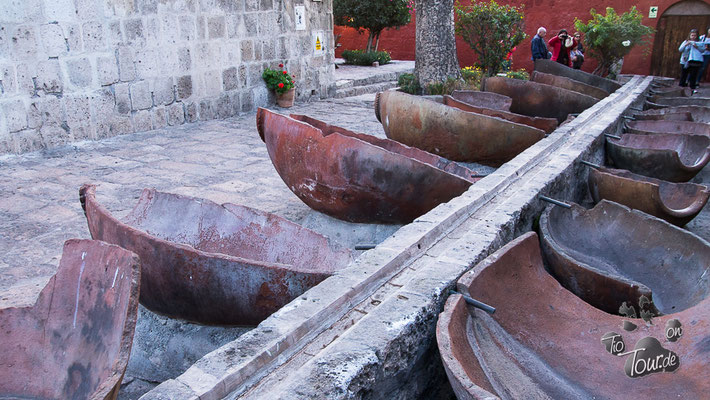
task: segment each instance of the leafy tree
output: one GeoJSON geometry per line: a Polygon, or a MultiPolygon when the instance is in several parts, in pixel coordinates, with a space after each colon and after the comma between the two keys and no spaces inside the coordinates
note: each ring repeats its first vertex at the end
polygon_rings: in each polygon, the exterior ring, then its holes
{"type": "Polygon", "coordinates": [[[334,25],[348,26],[356,29],[360,32],[367,30],[369,34],[366,51],[369,52],[373,50],[377,51],[380,35],[383,30],[387,28],[397,28],[405,25],[409,23],[411,19],[410,10],[413,10],[413,0],[333,0],[334,25]]]}
{"type": "Polygon", "coordinates": [[[524,31],[523,6],[500,5],[494,1],[489,2],[476,2],[468,6],[456,5],[455,10],[456,14],[455,31],[472,49],[478,55],[478,63],[488,76],[496,75],[502,69],[508,53],[526,38],[524,31]]]}
{"type": "Polygon", "coordinates": [[[606,7],[606,16],[597,13],[594,9],[589,10],[592,17],[586,24],[575,18],[575,28],[584,34],[584,42],[586,54],[599,61],[599,65],[592,73],[604,76],[610,72],[610,68],[630,52],[633,46],[646,44],[654,30],[641,24],[643,15],[633,7],[626,13],[618,15],[613,8],[606,7]]]}

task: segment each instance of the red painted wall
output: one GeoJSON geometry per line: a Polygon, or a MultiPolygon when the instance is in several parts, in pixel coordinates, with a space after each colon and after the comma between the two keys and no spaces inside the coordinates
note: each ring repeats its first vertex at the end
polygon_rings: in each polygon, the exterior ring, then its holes
{"type": "MultiPolygon", "coordinates": [[[[527,38],[519,45],[513,56],[513,69],[524,68],[530,72],[533,67],[530,48],[531,41],[539,26],[546,26],[548,33],[545,40],[548,40],[561,29],[565,27],[571,35],[575,30],[573,22],[575,17],[585,22],[590,19],[589,9],[593,8],[604,15],[606,7],[613,7],[618,14],[628,11],[634,4],[644,17],[642,23],[655,29],[660,17],[667,8],[679,1],[673,0],[659,0],[635,2],[623,0],[613,0],[606,2],[595,0],[582,1],[564,0],[525,0],[519,1],[499,0],[503,4],[524,4],[524,9],[527,38]],[[659,7],[657,19],[648,18],[650,6],[659,7]]],[[[415,21],[413,17],[411,23],[399,29],[385,30],[381,35],[379,49],[390,52],[393,59],[415,60],[415,21]]],[[[634,47],[629,55],[624,58],[622,73],[641,74],[645,75],[650,73],[651,52],[654,38],[651,37],[645,55],[642,47],[634,47]]],[[[336,50],[336,56],[340,57],[344,49],[365,49],[367,40],[367,33],[359,34],[355,29],[336,26],[334,32],[342,35],[338,43],[343,45],[336,50]]],[[[457,37],[457,51],[460,66],[474,65],[476,59],[473,52],[467,44],[457,37]]],[[[596,63],[587,57],[582,69],[590,72],[596,67],[596,63]]],[[[461,4],[470,4],[470,1],[461,0],[461,4]]]]}

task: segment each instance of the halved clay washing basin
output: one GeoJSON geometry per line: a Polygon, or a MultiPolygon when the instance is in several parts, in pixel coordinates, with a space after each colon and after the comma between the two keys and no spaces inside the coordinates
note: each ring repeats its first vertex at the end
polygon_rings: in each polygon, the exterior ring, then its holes
{"type": "Polygon", "coordinates": [[[647,101],[652,104],[664,107],[689,106],[699,106],[706,107],[710,106],[710,97],[700,97],[696,96],[690,97],[678,97],[656,96],[650,96],[647,101]]]}
{"type": "Polygon", "coordinates": [[[661,88],[651,89],[649,93],[650,96],[655,96],[676,97],[690,97],[691,93],[691,89],[687,87],[680,87],[674,86],[676,87],[665,87],[661,88]]]}
{"type": "Polygon", "coordinates": [[[710,160],[710,138],[698,135],[672,134],[663,134],[643,135],[623,134],[620,140],[608,138],[606,142],[606,152],[615,167],[628,170],[635,173],[672,182],[685,182],[693,178],[710,160]]]}
{"type": "Polygon", "coordinates": [[[469,90],[458,90],[452,92],[451,97],[457,100],[468,104],[472,106],[504,111],[509,111],[512,101],[510,97],[490,92],[486,92],[469,90]]]}
{"type": "Polygon", "coordinates": [[[615,81],[577,69],[573,69],[563,65],[555,61],[539,59],[534,61],[534,71],[566,77],[601,89],[608,93],[612,93],[621,87],[622,85],[615,81]]]}
{"type": "Polygon", "coordinates": [[[556,118],[560,124],[566,120],[569,114],[580,113],[598,102],[596,98],[566,89],[541,83],[501,77],[490,77],[483,80],[482,85],[483,90],[510,96],[513,100],[510,111],[516,113],[530,116],[556,118]]]}
{"type": "Polygon", "coordinates": [[[592,209],[588,210],[573,203],[570,209],[557,206],[547,208],[540,218],[540,228],[542,249],[552,273],[562,285],[588,303],[608,313],[618,313],[623,303],[638,305],[641,295],[652,301],[653,309],[663,314],[671,314],[686,310],[695,306],[706,298],[710,289],[710,244],[692,233],[647,214],[607,200],[602,200],[592,209]]]}
{"type": "Polygon", "coordinates": [[[588,184],[590,192],[594,201],[598,202],[604,199],[616,202],[665,220],[677,226],[683,226],[695,217],[703,208],[707,202],[710,192],[706,186],[692,183],[673,183],[632,173],[626,170],[598,167],[589,170],[588,184]]]}
{"type": "Polygon", "coordinates": [[[496,166],[508,161],[544,137],[546,132],[536,128],[477,113],[469,112],[396,91],[378,92],[375,103],[375,113],[381,123],[388,138],[456,161],[473,162],[496,166]]]}
{"type": "Polygon", "coordinates": [[[657,119],[688,121],[707,123],[710,123],[710,107],[696,106],[679,106],[677,107],[668,107],[652,109],[640,112],[634,114],[634,118],[638,120],[657,119]]]}
{"type": "Polygon", "coordinates": [[[160,192],[153,189],[145,189],[133,210],[122,220],[118,220],[96,200],[94,185],[84,185],[80,190],[80,197],[92,237],[115,244],[135,252],[140,256],[142,264],[141,291],[140,301],[146,308],[163,315],[209,325],[253,326],[338,270],[346,267],[352,259],[350,251],[330,242],[326,237],[275,215],[247,207],[230,204],[219,205],[208,200],[160,192]]]}
{"type": "Polygon", "coordinates": [[[531,231],[514,240],[464,274],[457,283],[458,291],[495,307],[495,314],[491,315],[466,304],[462,296],[457,294],[449,297],[437,323],[437,343],[445,370],[458,399],[554,399],[703,398],[707,392],[710,375],[710,360],[707,356],[710,304],[707,297],[683,311],[654,318],[650,325],[639,323],[640,327],[632,332],[623,331],[622,326],[627,318],[607,313],[592,306],[561,286],[543,267],[537,235],[531,231]],[[623,370],[631,355],[615,356],[605,350],[602,336],[610,332],[621,333],[628,352],[637,343],[651,336],[673,351],[679,360],[679,366],[673,373],[661,372],[641,377],[630,378],[623,370]],[[666,323],[677,318],[683,325],[683,335],[675,344],[665,340],[666,323]]]}
{"type": "Polygon", "coordinates": [[[608,96],[608,92],[602,89],[567,77],[551,74],[544,73],[539,71],[533,71],[530,76],[530,80],[535,82],[542,83],[570,90],[587,95],[588,95],[600,100],[608,96]]]}
{"type": "Polygon", "coordinates": [[[257,128],[276,170],[287,185],[303,202],[313,209],[346,221],[368,223],[408,223],[442,203],[448,201],[464,192],[477,178],[473,178],[474,172],[453,162],[394,141],[357,133],[304,116],[285,116],[260,108],[257,113],[257,128]]]}
{"type": "Polygon", "coordinates": [[[660,120],[654,121],[634,121],[626,122],[626,132],[632,134],[656,134],[660,133],[673,134],[678,133],[696,135],[710,136],[710,124],[687,121],[670,121],[660,120]]]}
{"type": "Polygon", "coordinates": [[[42,290],[35,304],[29,307],[0,309],[0,399],[116,399],[131,351],[137,318],[140,277],[140,261],[134,253],[101,241],[72,239],[65,242],[61,259],[56,273],[42,290]]]}
{"type": "Polygon", "coordinates": [[[472,112],[498,118],[543,130],[547,135],[558,127],[557,119],[553,118],[530,117],[525,115],[517,114],[506,111],[476,106],[470,104],[464,101],[456,99],[457,98],[447,95],[443,95],[443,103],[448,106],[454,107],[463,111],[472,112]]]}

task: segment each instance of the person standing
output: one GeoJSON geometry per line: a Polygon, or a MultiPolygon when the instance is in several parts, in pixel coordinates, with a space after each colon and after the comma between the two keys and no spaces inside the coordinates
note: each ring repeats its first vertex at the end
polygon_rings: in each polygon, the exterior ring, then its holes
{"type": "Polygon", "coordinates": [[[544,40],[544,38],[546,35],[546,28],[542,27],[537,29],[537,34],[532,38],[531,46],[532,60],[541,59],[549,59],[550,55],[544,40]]]}
{"type": "Polygon", "coordinates": [[[566,29],[561,29],[558,35],[552,38],[548,41],[548,45],[552,48],[552,60],[567,66],[570,67],[570,59],[569,55],[570,49],[574,47],[577,43],[574,39],[567,41],[570,39],[566,29]]]}
{"type": "Polygon", "coordinates": [[[572,49],[572,60],[574,69],[581,69],[581,67],[584,62],[584,49],[583,45],[581,41],[581,34],[575,31],[574,38],[578,43],[577,47],[572,49]]]}
{"type": "Polygon", "coordinates": [[[691,29],[688,39],[683,42],[679,47],[679,51],[681,52],[681,64],[683,64],[679,85],[682,87],[690,86],[694,94],[697,86],[697,75],[703,63],[703,58],[704,44],[697,41],[698,37],[698,33],[697,29],[691,29]]]}
{"type": "Polygon", "coordinates": [[[708,66],[710,63],[710,27],[707,28],[706,34],[701,36],[699,39],[700,42],[704,43],[705,47],[703,53],[703,63],[699,73],[697,77],[696,86],[699,86],[700,81],[705,77],[707,70],[708,66]]]}

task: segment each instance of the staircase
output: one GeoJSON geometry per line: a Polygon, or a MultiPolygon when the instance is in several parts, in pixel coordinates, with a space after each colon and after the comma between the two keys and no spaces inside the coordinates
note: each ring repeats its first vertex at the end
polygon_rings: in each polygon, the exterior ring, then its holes
{"type": "Polygon", "coordinates": [[[336,85],[336,89],[335,98],[343,98],[378,92],[397,87],[397,81],[399,76],[405,73],[412,73],[414,69],[414,61],[393,61],[390,63],[379,67],[345,65],[341,63],[338,63],[339,68],[335,69],[336,85]]]}

